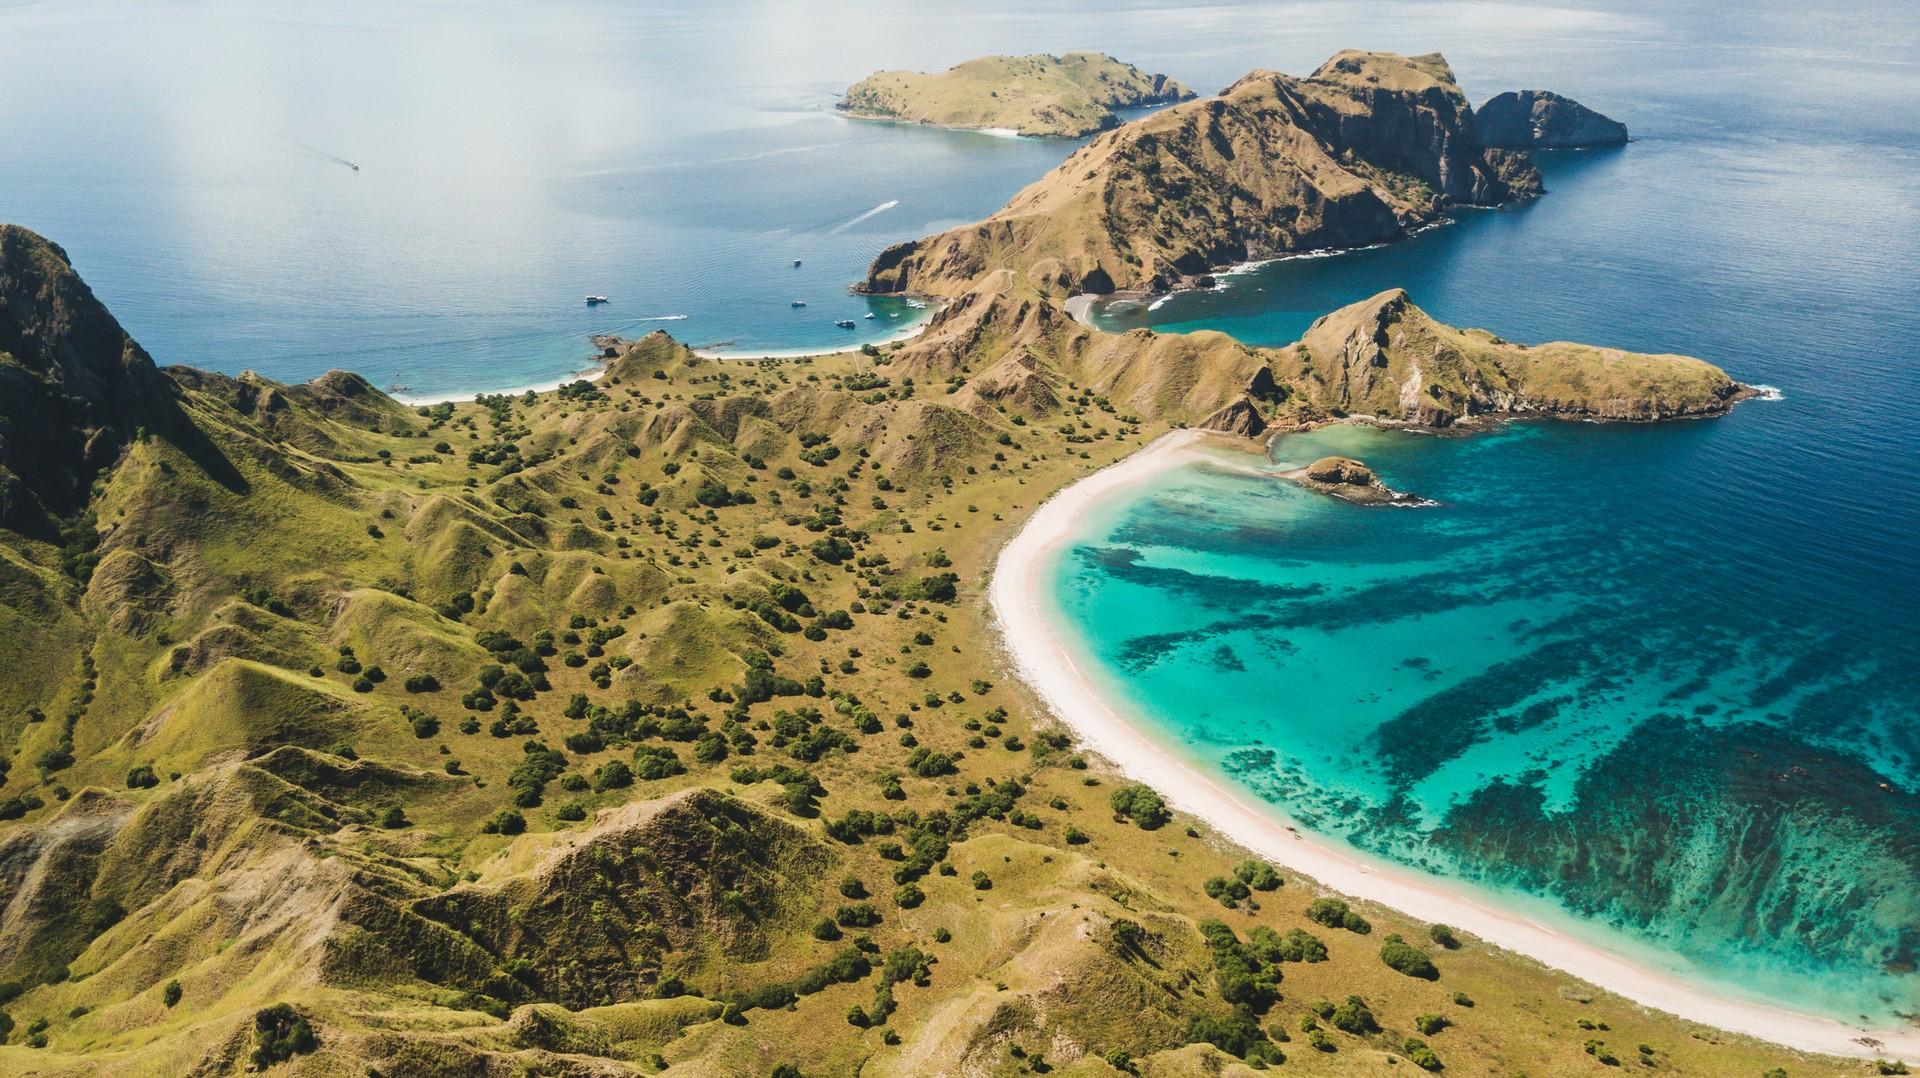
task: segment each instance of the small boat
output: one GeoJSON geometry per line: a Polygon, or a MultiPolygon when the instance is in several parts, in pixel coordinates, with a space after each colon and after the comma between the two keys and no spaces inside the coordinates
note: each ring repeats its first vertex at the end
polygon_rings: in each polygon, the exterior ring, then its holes
{"type": "Polygon", "coordinates": [[[609,303],[608,297],[603,295],[587,295],[585,298],[586,305],[593,306],[609,303]]]}
{"type": "Polygon", "coordinates": [[[794,259],[792,264],[794,268],[800,268],[802,265],[802,259],[794,259]]]}
{"type": "Polygon", "coordinates": [[[807,306],[806,301],[796,299],[791,301],[790,302],[790,307],[795,308],[803,308],[807,306]]]}
{"type": "Polygon", "coordinates": [[[856,324],[853,320],[849,319],[836,320],[835,325],[840,328],[847,329],[855,328],[856,324]]]}
{"type": "Polygon", "coordinates": [[[863,317],[867,320],[871,320],[875,319],[876,315],[871,312],[867,312],[863,317]]]}

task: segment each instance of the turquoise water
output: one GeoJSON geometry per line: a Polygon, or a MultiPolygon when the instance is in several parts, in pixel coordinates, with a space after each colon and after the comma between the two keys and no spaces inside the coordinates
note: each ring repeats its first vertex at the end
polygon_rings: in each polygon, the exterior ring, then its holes
{"type": "Polygon", "coordinates": [[[1483,214],[1383,250],[1276,263],[1232,277],[1225,289],[1102,311],[1110,328],[1219,329],[1258,343],[1289,342],[1320,312],[1397,285],[1438,317],[1527,341],[1561,338],[1699,354],[1785,394],[1718,419],[1639,428],[1531,421],[1461,438],[1338,428],[1280,439],[1269,451],[1277,468],[1336,451],[1366,459],[1390,485],[1438,500],[1432,509],[1365,509],[1309,495],[1277,479],[1210,467],[1185,468],[1104,504],[1052,573],[1061,619],[1104,678],[1165,739],[1311,828],[1388,858],[1477,885],[1532,894],[1631,943],[1655,946],[1696,975],[1786,1004],[1886,1022],[1920,1009],[1920,482],[1914,470],[1920,380],[1920,144],[1915,69],[1876,45],[1914,42],[1912,12],[1835,30],[1816,12],[1746,32],[1803,32],[1745,50],[1701,36],[1691,56],[1740,69],[1737,80],[1645,78],[1647,59],[1613,51],[1619,68],[1552,83],[1625,119],[1641,140],[1617,152],[1555,155],[1542,163],[1551,194],[1528,207],[1483,214]],[[1858,49],[1829,94],[1804,93],[1803,78],[1831,50],[1858,49]],[[1881,103],[1856,108],[1867,85],[1881,103]]]}

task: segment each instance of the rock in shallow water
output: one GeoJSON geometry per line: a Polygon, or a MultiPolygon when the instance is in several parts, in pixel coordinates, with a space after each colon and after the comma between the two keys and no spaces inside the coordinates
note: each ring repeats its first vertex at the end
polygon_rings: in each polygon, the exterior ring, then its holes
{"type": "Polygon", "coordinates": [[[1411,503],[1421,501],[1416,496],[1392,490],[1383,483],[1367,465],[1355,459],[1338,456],[1328,456],[1315,461],[1304,468],[1281,474],[1287,478],[1310,490],[1330,495],[1355,504],[1371,505],[1411,503]]]}

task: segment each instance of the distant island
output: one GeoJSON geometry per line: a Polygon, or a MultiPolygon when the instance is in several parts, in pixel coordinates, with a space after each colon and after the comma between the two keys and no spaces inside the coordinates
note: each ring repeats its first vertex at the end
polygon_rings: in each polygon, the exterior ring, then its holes
{"type": "Polygon", "coordinates": [[[1156,291],[1200,283],[1216,267],[1310,250],[1357,247],[1399,239],[1439,220],[1453,207],[1496,206],[1542,193],[1540,176],[1525,153],[1484,147],[1475,134],[1472,109],[1443,56],[1345,51],[1305,78],[1258,69],[1213,98],[1179,105],[1099,136],[983,222],[891,248],[877,258],[863,287],[875,293],[910,291],[952,296],[983,287],[1057,297],[1122,290],[1156,291]]]}
{"type": "Polygon", "coordinates": [[[856,117],[905,121],[955,128],[1001,130],[1036,136],[1078,137],[1119,126],[1121,120],[1114,110],[1180,102],[1195,96],[1192,90],[1163,74],[1150,74],[1101,52],[1072,52],[1064,55],[984,56],[937,74],[902,71],[878,71],[850,87],[836,107],[856,117]]]}

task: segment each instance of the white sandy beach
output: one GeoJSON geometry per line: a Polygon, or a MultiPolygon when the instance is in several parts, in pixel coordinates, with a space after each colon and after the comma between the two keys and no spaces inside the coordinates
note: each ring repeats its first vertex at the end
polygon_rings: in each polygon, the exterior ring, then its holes
{"type": "Polygon", "coordinates": [[[1154,787],[1176,808],[1201,819],[1255,853],[1344,894],[1376,902],[1425,921],[1444,923],[1646,1006],[1710,1026],[1802,1050],[1849,1056],[1920,1060],[1920,1030],[1871,1029],[1751,1001],[1724,998],[1703,987],[1487,901],[1462,887],[1406,868],[1371,859],[1289,827],[1274,808],[1230,790],[1148,736],[1099,695],[1049,621],[1041,571],[1050,554],[1072,537],[1081,514],[1099,498],[1199,457],[1195,443],[1208,436],[1198,431],[1174,431],[1117,464],[1072,484],[1043,503],[999,555],[988,593],[1004,646],[1019,674],[1087,747],[1106,757],[1127,775],[1154,787]]]}

